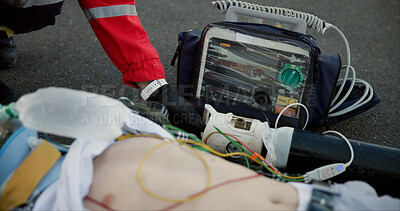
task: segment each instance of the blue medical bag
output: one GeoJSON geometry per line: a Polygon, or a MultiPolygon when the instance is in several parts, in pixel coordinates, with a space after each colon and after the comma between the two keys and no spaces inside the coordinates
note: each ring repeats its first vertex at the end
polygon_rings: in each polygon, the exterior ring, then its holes
{"type": "MultiPolygon", "coordinates": [[[[172,67],[178,58],[177,77],[178,91],[180,95],[193,102],[201,113],[205,103],[210,104],[220,112],[231,112],[236,115],[268,121],[273,125],[281,109],[293,102],[302,103],[307,107],[309,112],[309,126],[319,126],[336,123],[352,117],[368,110],[379,102],[379,98],[375,94],[373,99],[363,106],[349,113],[331,118],[327,117],[332,99],[337,90],[337,82],[342,65],[339,54],[330,54],[322,55],[317,43],[311,36],[263,24],[232,22],[220,22],[218,23],[210,24],[203,30],[193,30],[180,33],[178,37],[178,47],[171,63],[172,67]]],[[[298,106],[287,109],[292,113],[286,111],[279,121],[279,126],[303,127],[306,116],[305,112],[298,106]]],[[[338,110],[348,107],[358,99],[363,87],[355,87],[347,100],[338,110]]]]}

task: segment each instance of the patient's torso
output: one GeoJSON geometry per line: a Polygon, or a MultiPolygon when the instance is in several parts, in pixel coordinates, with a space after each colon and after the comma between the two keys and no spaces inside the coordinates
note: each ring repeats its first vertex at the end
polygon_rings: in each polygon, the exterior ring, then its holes
{"type": "MultiPolygon", "coordinates": [[[[139,185],[137,174],[140,162],[147,153],[163,141],[153,138],[132,138],[115,144],[110,147],[94,160],[94,171],[93,182],[88,196],[115,210],[130,209],[149,210],[158,210],[166,208],[174,204],[174,202],[168,202],[154,198],[145,192],[139,185]]],[[[166,144],[157,149],[147,157],[140,172],[143,183],[151,192],[159,196],[172,199],[184,199],[205,189],[209,178],[206,167],[199,157],[191,150],[186,147],[173,144],[166,144]]],[[[272,210],[295,210],[297,206],[297,192],[292,186],[263,177],[258,177],[251,179],[228,184],[211,190],[195,200],[186,202],[175,208],[186,210],[192,209],[241,210],[267,209],[272,210]]],[[[211,171],[211,186],[230,180],[255,175],[255,172],[207,153],[201,152],[211,171]]],[[[89,209],[105,209],[97,204],[85,199],[84,204],[89,209]]]]}

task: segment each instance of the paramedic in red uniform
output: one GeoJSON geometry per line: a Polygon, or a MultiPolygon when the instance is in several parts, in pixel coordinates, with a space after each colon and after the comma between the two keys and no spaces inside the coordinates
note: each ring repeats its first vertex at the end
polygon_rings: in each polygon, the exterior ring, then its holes
{"type": "Polygon", "coordinates": [[[123,75],[122,79],[124,83],[134,88],[139,88],[142,90],[141,95],[144,100],[149,100],[159,102],[165,105],[168,109],[170,114],[169,118],[172,124],[179,126],[186,130],[193,132],[202,130],[204,126],[199,117],[196,110],[191,104],[175,93],[165,80],[165,73],[157,52],[150,43],[148,36],[141,24],[135,6],[135,0],[79,0],[80,5],[97,37],[110,59],[123,75]]]}
{"type": "MultiPolygon", "coordinates": [[[[93,30],[108,56],[116,67],[120,70],[123,75],[122,79],[125,84],[135,88],[141,89],[141,95],[144,100],[156,101],[165,105],[168,109],[171,123],[191,132],[203,129],[204,125],[201,121],[197,112],[191,104],[175,93],[165,80],[165,73],[157,52],[150,43],[148,36],[141,24],[135,6],[135,0],[78,0],[79,3],[93,30]]],[[[34,0],[18,0],[24,4],[36,1],[34,0]]],[[[61,0],[35,0],[45,2],[48,1],[59,1],[61,0]]]]}

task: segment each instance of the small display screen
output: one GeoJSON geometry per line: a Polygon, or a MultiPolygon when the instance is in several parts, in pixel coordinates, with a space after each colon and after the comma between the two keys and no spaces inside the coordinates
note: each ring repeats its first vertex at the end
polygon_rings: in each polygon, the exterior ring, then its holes
{"type": "MultiPolygon", "coordinates": [[[[269,112],[279,113],[287,106],[293,103],[301,102],[304,92],[309,65],[309,56],[308,52],[297,46],[292,46],[288,44],[281,44],[275,41],[263,41],[265,46],[227,40],[219,38],[211,38],[208,43],[205,61],[203,79],[201,85],[200,97],[215,102],[221,102],[229,104],[237,104],[249,106],[269,112]]],[[[285,111],[284,116],[294,117],[298,117],[297,107],[293,106],[285,111]]]]}
{"type": "Polygon", "coordinates": [[[256,18],[248,16],[242,15],[238,15],[237,18],[237,22],[243,22],[250,23],[263,24],[273,26],[279,28],[285,29],[291,31],[295,31],[295,25],[293,24],[275,21],[267,19],[256,18]]]}

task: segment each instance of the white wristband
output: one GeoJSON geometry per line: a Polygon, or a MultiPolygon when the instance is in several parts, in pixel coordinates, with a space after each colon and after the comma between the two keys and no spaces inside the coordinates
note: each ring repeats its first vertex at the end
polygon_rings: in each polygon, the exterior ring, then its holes
{"type": "Polygon", "coordinates": [[[159,88],[169,83],[164,79],[158,79],[153,81],[143,89],[141,93],[141,97],[145,100],[147,100],[151,95],[152,94],[159,88]]]}

